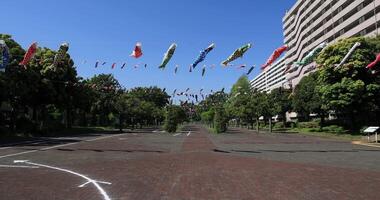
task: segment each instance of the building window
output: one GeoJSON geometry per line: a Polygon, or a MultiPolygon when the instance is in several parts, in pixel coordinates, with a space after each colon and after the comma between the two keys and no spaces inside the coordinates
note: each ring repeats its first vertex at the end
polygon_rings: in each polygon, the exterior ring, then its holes
{"type": "Polygon", "coordinates": [[[345,31],[343,28],[342,31],[341,29],[339,33],[341,37],[343,34],[344,36],[345,31]]]}
{"type": "Polygon", "coordinates": [[[343,17],[339,19],[339,24],[343,23],[344,20],[343,17]]]}
{"type": "Polygon", "coordinates": [[[359,24],[363,23],[365,20],[365,16],[362,16],[359,20],[359,24]]]}
{"type": "Polygon", "coordinates": [[[342,6],[340,6],[337,10],[338,14],[339,13],[343,10],[342,6]]]}
{"type": "Polygon", "coordinates": [[[361,31],[360,34],[361,36],[365,36],[367,33],[366,29],[365,29],[361,31]]]}
{"type": "Polygon", "coordinates": [[[364,8],[364,4],[362,2],[357,8],[357,10],[358,12],[364,8]]]}

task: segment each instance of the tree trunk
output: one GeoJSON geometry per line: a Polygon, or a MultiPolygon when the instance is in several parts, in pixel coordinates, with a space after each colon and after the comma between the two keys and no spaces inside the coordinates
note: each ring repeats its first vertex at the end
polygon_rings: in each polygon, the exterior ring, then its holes
{"type": "Polygon", "coordinates": [[[121,115],[119,115],[119,131],[122,132],[123,132],[123,119],[121,115]]]}
{"type": "Polygon", "coordinates": [[[259,123],[260,125],[259,118],[256,118],[256,130],[258,134],[259,132],[259,128],[260,130],[259,123]]]}
{"type": "Polygon", "coordinates": [[[273,118],[269,117],[269,132],[272,133],[272,119],[273,118]]]}
{"type": "Polygon", "coordinates": [[[283,127],[286,128],[286,123],[287,121],[286,116],[286,112],[282,114],[284,115],[282,116],[283,118],[283,127]]]}
{"type": "Polygon", "coordinates": [[[320,115],[320,130],[322,130],[324,126],[325,122],[325,115],[322,111],[319,115],[320,115]]]}
{"type": "Polygon", "coordinates": [[[71,109],[68,107],[66,107],[66,121],[65,119],[66,128],[71,128],[72,127],[71,118],[71,109]]]}

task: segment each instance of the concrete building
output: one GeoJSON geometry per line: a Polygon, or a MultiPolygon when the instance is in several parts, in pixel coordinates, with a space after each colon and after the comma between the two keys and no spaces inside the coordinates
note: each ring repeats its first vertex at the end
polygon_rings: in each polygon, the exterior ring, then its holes
{"type": "Polygon", "coordinates": [[[287,66],[292,65],[294,62],[299,61],[318,45],[324,42],[331,44],[343,38],[347,38],[357,36],[373,36],[379,33],[378,27],[380,26],[379,20],[380,18],[380,0],[298,0],[295,4],[285,15],[283,19],[284,42],[289,48],[284,57],[279,61],[271,66],[267,71],[260,74],[251,82],[253,87],[263,90],[262,79],[266,79],[266,92],[278,87],[291,85],[294,87],[303,77],[316,69],[315,63],[305,66],[285,75],[283,72],[287,66]],[[282,69],[280,73],[274,73],[270,74],[271,71],[276,71],[282,69]]]}
{"type": "Polygon", "coordinates": [[[275,88],[282,87],[283,84],[286,83],[286,78],[284,73],[285,67],[285,58],[282,58],[276,62],[270,67],[269,67],[265,70],[266,71],[261,73],[257,76],[251,81],[251,85],[252,87],[257,89],[260,91],[264,91],[268,92],[275,88]]]}

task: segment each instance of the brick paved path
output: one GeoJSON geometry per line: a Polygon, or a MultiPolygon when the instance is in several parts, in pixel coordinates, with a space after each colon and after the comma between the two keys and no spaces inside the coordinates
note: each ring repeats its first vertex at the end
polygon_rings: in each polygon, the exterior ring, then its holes
{"type": "MultiPolygon", "coordinates": [[[[182,134],[175,136],[168,134],[158,134],[149,132],[136,134],[126,134],[93,141],[84,140],[76,144],[45,150],[46,145],[42,144],[19,146],[15,148],[0,150],[0,156],[35,150],[36,152],[0,158],[0,165],[13,164],[14,160],[25,159],[35,162],[71,170],[86,175],[95,180],[111,182],[112,185],[101,185],[112,200],[141,199],[280,199],[378,199],[376,192],[380,186],[380,170],[376,168],[369,169],[365,167],[344,165],[344,160],[352,159],[359,161],[363,158],[355,157],[355,148],[364,155],[378,155],[377,149],[354,146],[338,141],[333,141],[310,137],[261,135],[240,132],[220,135],[209,134],[206,129],[196,125],[186,127],[182,134]],[[325,148],[332,147],[341,149],[340,160],[327,162],[318,155],[323,152],[302,150],[304,152],[289,151],[292,140],[296,147],[325,148]],[[277,149],[277,151],[268,151],[268,147],[277,149]],[[306,160],[310,156],[315,160],[306,160]],[[286,160],[281,157],[294,158],[286,160]],[[257,153],[246,153],[250,151],[257,153]],[[261,144],[254,144],[255,141],[261,144]]],[[[63,199],[105,199],[91,184],[81,188],[77,187],[85,182],[82,178],[65,173],[45,168],[0,168],[0,199],[40,199],[45,200],[63,199]]],[[[335,153],[325,151],[324,157],[335,153]]]]}

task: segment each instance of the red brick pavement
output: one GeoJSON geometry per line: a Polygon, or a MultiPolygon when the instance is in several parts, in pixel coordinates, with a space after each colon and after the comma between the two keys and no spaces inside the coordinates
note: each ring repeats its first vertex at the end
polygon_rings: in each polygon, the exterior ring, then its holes
{"type": "MultiPolygon", "coordinates": [[[[134,152],[127,153],[124,160],[122,151],[118,157],[107,156],[108,151],[98,153],[104,155],[88,162],[72,163],[68,166],[75,170],[112,183],[112,185],[104,187],[113,200],[142,199],[171,199],[175,200],[186,199],[276,199],[280,200],[311,199],[379,199],[376,192],[380,186],[380,173],[376,171],[371,171],[306,164],[301,164],[259,159],[250,157],[214,152],[215,146],[210,139],[207,130],[194,125],[192,134],[183,141],[181,152],[145,153],[140,156],[127,157],[134,152]]],[[[40,199],[44,200],[65,199],[102,199],[93,187],[77,188],[78,183],[83,182],[77,178],[58,173],[53,173],[49,170],[41,169],[11,169],[4,171],[0,169],[0,199],[40,199]]],[[[99,141],[103,148],[110,148],[105,141],[99,141]]],[[[113,149],[117,149],[116,143],[122,142],[109,142],[113,149]]],[[[143,146],[133,146],[133,149],[147,149],[143,146]]],[[[57,151],[49,151],[49,155],[53,157],[57,151]]],[[[96,142],[91,144],[96,146],[96,142]]]]}

